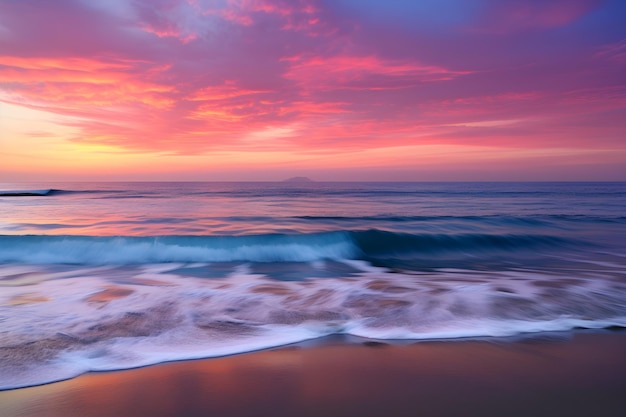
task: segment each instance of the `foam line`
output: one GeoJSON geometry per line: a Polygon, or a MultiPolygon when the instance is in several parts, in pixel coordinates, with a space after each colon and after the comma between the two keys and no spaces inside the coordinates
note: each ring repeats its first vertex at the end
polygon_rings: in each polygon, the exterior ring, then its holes
{"type": "MultiPolygon", "coordinates": [[[[587,277],[554,276],[521,271],[497,272],[449,270],[416,276],[352,262],[358,270],[349,278],[329,278],[300,281],[278,281],[247,268],[233,266],[226,278],[206,279],[185,275],[186,264],[148,265],[120,268],[75,268],[72,274],[50,275],[28,285],[5,286],[0,293],[0,316],[3,320],[0,341],[0,389],[38,384],[68,378],[90,370],[126,369],[160,362],[234,354],[292,343],[333,334],[345,334],[377,339],[440,339],[500,336],[549,331],[565,331],[577,328],[626,327],[625,287],[609,276],[602,278],[595,273],[587,277]]],[[[22,275],[30,273],[24,268],[12,271],[22,275]]],[[[40,266],[32,266],[32,273],[42,273],[40,266]]],[[[204,263],[196,268],[212,268],[204,263]]]]}

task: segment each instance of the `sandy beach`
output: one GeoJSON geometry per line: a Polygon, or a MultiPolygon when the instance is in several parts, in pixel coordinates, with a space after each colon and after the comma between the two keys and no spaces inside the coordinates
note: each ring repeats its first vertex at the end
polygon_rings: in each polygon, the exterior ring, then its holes
{"type": "Polygon", "coordinates": [[[626,332],[584,332],[554,333],[519,339],[504,339],[387,343],[381,343],[338,336],[276,349],[220,358],[169,363],[118,372],[91,373],[69,380],[41,386],[0,392],[0,417],[70,416],[95,417],[156,416],[417,416],[624,416],[626,410],[626,332]]]}

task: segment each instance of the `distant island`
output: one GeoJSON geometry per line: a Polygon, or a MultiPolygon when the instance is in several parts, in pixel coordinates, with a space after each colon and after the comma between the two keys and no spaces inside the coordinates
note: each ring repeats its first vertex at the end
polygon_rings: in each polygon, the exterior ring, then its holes
{"type": "Polygon", "coordinates": [[[310,178],[301,176],[296,176],[298,177],[294,177],[284,180],[283,182],[297,183],[314,182],[310,178]]]}

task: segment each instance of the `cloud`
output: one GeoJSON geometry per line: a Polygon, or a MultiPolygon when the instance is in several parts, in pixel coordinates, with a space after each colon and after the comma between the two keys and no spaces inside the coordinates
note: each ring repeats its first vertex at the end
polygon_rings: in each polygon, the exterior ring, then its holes
{"type": "Polygon", "coordinates": [[[475,26],[474,30],[503,34],[523,31],[530,31],[567,26],[598,8],[602,6],[603,0],[498,0],[488,2],[483,17],[479,22],[479,26],[475,26]]]}
{"type": "Polygon", "coordinates": [[[619,40],[620,41],[601,46],[600,49],[596,55],[597,58],[609,60],[622,65],[626,64],[626,39],[619,40]]]}
{"type": "Polygon", "coordinates": [[[445,68],[411,62],[402,62],[381,59],[375,56],[360,56],[341,55],[328,57],[312,56],[298,56],[285,58],[289,65],[284,77],[296,81],[299,85],[309,89],[364,89],[375,90],[394,89],[411,87],[424,82],[443,81],[449,80],[469,72],[449,70],[445,68]]]}
{"type": "Polygon", "coordinates": [[[542,147],[565,146],[600,148],[620,145],[617,132],[624,129],[624,29],[614,23],[590,19],[584,28],[578,23],[596,10],[623,12],[622,8],[593,0],[483,0],[470,3],[458,0],[426,1],[218,0],[55,1],[25,0],[0,3],[0,101],[64,116],[61,123],[80,133],[67,139],[78,144],[100,144],[131,152],[159,152],[187,155],[221,151],[246,152],[277,150],[307,154],[343,154],[356,150],[446,143],[502,147],[542,147]],[[589,32],[605,34],[601,37],[589,36],[589,32]]]}

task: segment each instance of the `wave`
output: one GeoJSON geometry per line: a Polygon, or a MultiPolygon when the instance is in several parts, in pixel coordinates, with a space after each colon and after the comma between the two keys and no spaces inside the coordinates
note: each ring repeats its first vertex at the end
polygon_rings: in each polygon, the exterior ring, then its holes
{"type": "Polygon", "coordinates": [[[626,191],[620,188],[612,189],[584,183],[560,189],[558,183],[537,188],[535,184],[532,188],[525,187],[523,183],[508,183],[507,187],[500,183],[476,183],[473,188],[459,183],[450,183],[445,186],[439,184],[415,183],[414,187],[405,185],[399,188],[397,183],[379,183],[374,189],[371,184],[354,183],[336,187],[323,183],[300,184],[296,185],[281,183],[264,183],[266,186],[248,186],[254,183],[244,183],[242,188],[221,184],[216,187],[214,183],[200,184],[195,188],[189,189],[174,187],[155,188],[136,182],[131,188],[124,189],[110,188],[106,185],[102,188],[86,190],[44,189],[20,190],[0,190],[0,197],[45,196],[64,194],[104,194],[104,198],[170,198],[174,196],[185,196],[213,198],[279,198],[283,199],[298,198],[319,198],[319,196],[365,198],[392,198],[390,199],[413,197],[420,198],[425,197],[450,198],[469,197],[476,199],[488,199],[517,196],[525,198],[532,196],[542,197],[551,196],[574,196],[581,194],[588,196],[625,196],[626,191]]]}
{"type": "Polygon", "coordinates": [[[46,196],[61,193],[63,190],[49,189],[44,189],[40,190],[10,190],[6,191],[4,190],[0,190],[0,197],[14,197],[37,196],[46,196]]]}
{"type": "MultiPolygon", "coordinates": [[[[118,195],[128,194],[130,191],[116,190],[101,190],[97,189],[91,190],[70,190],[49,188],[51,189],[12,190],[0,190],[0,197],[17,197],[40,196],[51,196],[79,194],[100,194],[111,195],[107,198],[114,198],[118,195]]],[[[154,193],[147,192],[139,194],[136,193],[126,196],[126,198],[141,197],[145,194],[149,195],[154,193]]]]}
{"type": "MultiPolygon", "coordinates": [[[[413,275],[371,266],[363,262],[344,262],[344,267],[331,269],[332,275],[326,278],[297,281],[278,281],[259,268],[227,265],[221,279],[199,279],[179,264],[89,268],[48,268],[37,266],[5,266],[5,274],[13,284],[4,286],[0,292],[0,312],[3,318],[0,347],[0,390],[43,383],[71,377],[85,372],[124,369],[168,361],[227,355],[337,334],[377,339],[449,339],[467,337],[499,337],[547,331],[565,331],[577,328],[626,327],[625,287],[616,285],[614,277],[582,272],[573,275],[570,270],[558,275],[529,271],[490,271],[448,270],[413,275]],[[345,265],[354,266],[349,274],[345,265]]],[[[194,268],[213,269],[200,264],[194,268]]]]}
{"type": "Polygon", "coordinates": [[[573,240],[555,236],[535,234],[491,234],[475,233],[453,234],[420,234],[400,233],[377,230],[371,230],[363,232],[357,232],[353,234],[354,239],[361,250],[370,257],[392,256],[399,257],[461,252],[468,253],[475,253],[499,251],[514,251],[567,246],[575,244],[573,240]]]}
{"type": "MultiPolygon", "coordinates": [[[[365,220],[370,221],[413,222],[452,221],[456,220],[467,221],[474,221],[480,223],[495,221],[505,223],[518,224],[545,225],[552,221],[557,220],[572,221],[577,222],[582,221],[626,220],[626,216],[614,215],[597,215],[557,214],[518,216],[511,216],[497,214],[493,215],[389,215],[383,215],[359,216],[313,216],[309,215],[299,216],[293,216],[293,218],[313,221],[320,220],[361,221],[365,220]]],[[[258,219],[274,219],[271,217],[258,217],[258,219]]],[[[256,219],[253,217],[240,217],[242,219],[256,219]]],[[[224,217],[225,220],[233,217],[224,217]]]]}
{"type": "Polygon", "coordinates": [[[581,244],[573,240],[554,236],[530,234],[420,234],[400,233],[372,229],[363,231],[343,231],[303,234],[271,234],[240,236],[206,236],[110,237],[98,236],[0,235],[0,262],[36,264],[133,264],[179,262],[231,262],[236,261],[259,262],[308,262],[326,259],[359,259],[366,260],[428,258],[435,256],[470,256],[542,249],[559,248],[581,244]]]}
{"type": "Polygon", "coordinates": [[[20,236],[0,236],[0,262],[87,264],[136,264],[157,262],[218,262],[241,261],[262,262],[311,261],[328,258],[354,258],[359,250],[345,233],[329,233],[327,234],[295,235],[224,236],[103,237],[79,236],[40,236],[36,235],[20,236]]]}
{"type": "Polygon", "coordinates": [[[92,194],[111,193],[115,191],[95,190],[74,190],[52,189],[34,189],[32,190],[0,190],[0,197],[16,197],[39,196],[53,196],[73,194],[92,194]]]}

